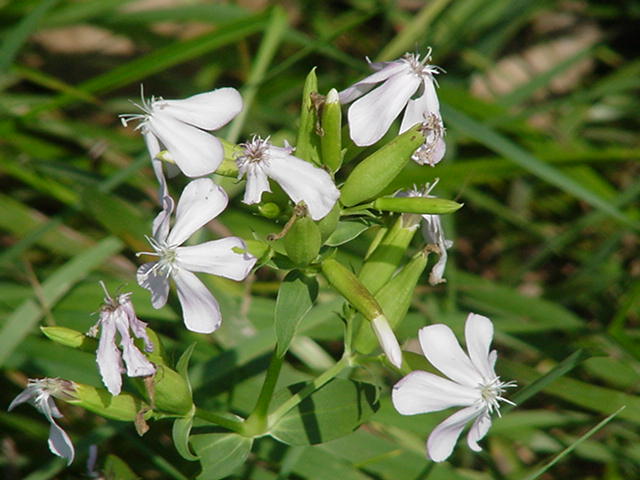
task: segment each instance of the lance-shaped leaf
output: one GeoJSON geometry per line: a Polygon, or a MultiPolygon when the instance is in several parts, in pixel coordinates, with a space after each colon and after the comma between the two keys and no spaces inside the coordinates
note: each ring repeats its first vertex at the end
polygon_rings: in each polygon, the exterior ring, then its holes
{"type": "MultiPolygon", "coordinates": [[[[306,398],[281,418],[271,430],[271,436],[289,445],[309,445],[323,443],[346,435],[352,432],[368,419],[378,408],[376,390],[373,385],[354,381],[336,378],[306,398]]],[[[305,382],[289,386],[284,392],[277,392],[275,402],[279,396],[294,393],[304,388],[305,382]]]]}
{"type": "Polygon", "coordinates": [[[308,276],[298,271],[290,271],[283,281],[278,292],[274,314],[276,338],[277,338],[277,356],[283,356],[286,352],[300,322],[312,307],[318,292],[318,285],[316,279],[308,276]]]}
{"type": "Polygon", "coordinates": [[[321,164],[319,154],[320,142],[320,138],[316,132],[316,126],[318,123],[318,116],[317,111],[312,100],[312,94],[317,94],[318,88],[317,79],[314,67],[307,76],[303,89],[302,103],[300,117],[300,123],[296,145],[296,156],[317,165],[321,164]]]}
{"type": "Polygon", "coordinates": [[[228,476],[238,467],[244,463],[251,449],[253,439],[233,433],[210,433],[208,434],[199,434],[191,436],[191,443],[197,455],[201,458],[202,472],[196,479],[199,480],[214,480],[223,478],[228,476]]]}

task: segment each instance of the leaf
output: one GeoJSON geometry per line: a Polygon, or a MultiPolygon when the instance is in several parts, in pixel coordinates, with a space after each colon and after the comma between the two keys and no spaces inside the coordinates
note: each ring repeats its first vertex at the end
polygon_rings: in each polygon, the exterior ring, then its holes
{"type": "MultiPolygon", "coordinates": [[[[123,247],[122,242],[115,237],[108,237],[90,249],[82,252],[57,270],[43,282],[40,301],[45,303],[47,309],[51,309],[54,304],[92,270],[120,251],[123,247]]],[[[17,346],[37,324],[43,314],[43,307],[34,299],[29,299],[23,303],[6,321],[0,331],[0,366],[10,356],[17,346]]]]}
{"type": "Polygon", "coordinates": [[[308,74],[303,88],[303,92],[300,116],[300,123],[296,145],[296,156],[317,165],[321,164],[319,155],[320,143],[320,138],[316,131],[316,125],[318,121],[317,111],[314,106],[312,100],[311,95],[318,92],[318,85],[315,70],[315,66],[308,74]]]}
{"type": "Polygon", "coordinates": [[[352,240],[368,229],[370,225],[355,221],[342,221],[338,223],[335,231],[331,234],[325,242],[325,245],[333,247],[339,246],[352,240]]]}
{"type": "Polygon", "coordinates": [[[189,415],[178,418],[174,421],[172,431],[172,438],[175,447],[179,454],[185,459],[191,461],[195,461],[199,460],[199,456],[195,455],[190,451],[188,443],[191,430],[193,423],[193,418],[195,410],[195,405],[189,415]]]}
{"type": "Polygon", "coordinates": [[[103,472],[105,478],[111,480],[111,479],[126,480],[136,480],[140,478],[123,460],[116,456],[109,454],[105,462],[103,472]]]}
{"type": "Polygon", "coordinates": [[[276,355],[283,356],[286,352],[294,335],[298,325],[311,308],[318,293],[318,284],[315,278],[307,276],[299,271],[295,270],[288,273],[280,287],[276,301],[274,317],[277,342],[277,346],[276,355]]]}
{"type": "Polygon", "coordinates": [[[202,470],[200,475],[196,478],[199,480],[214,480],[226,477],[232,473],[235,469],[243,464],[251,450],[253,439],[233,433],[212,433],[208,434],[199,434],[191,436],[191,442],[196,453],[201,458],[202,470]]]}
{"type": "MultiPolygon", "coordinates": [[[[354,381],[336,378],[301,401],[297,407],[286,413],[274,426],[270,433],[273,437],[289,445],[311,445],[326,442],[346,435],[352,432],[372,415],[378,408],[376,390],[373,385],[354,381]]],[[[278,397],[295,393],[303,388],[307,383],[300,383],[288,386],[287,390],[276,393],[275,403],[278,397]]]]}

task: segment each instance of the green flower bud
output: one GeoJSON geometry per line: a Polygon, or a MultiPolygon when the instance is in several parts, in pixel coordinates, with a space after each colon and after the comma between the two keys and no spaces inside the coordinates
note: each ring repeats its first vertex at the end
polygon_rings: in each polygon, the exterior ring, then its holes
{"type": "Polygon", "coordinates": [[[322,109],[321,118],[321,124],[323,132],[320,142],[322,158],[323,162],[332,172],[336,172],[340,167],[342,163],[341,123],[341,106],[339,102],[338,92],[334,89],[330,89],[322,109]]]}
{"type": "Polygon", "coordinates": [[[340,206],[337,201],[332,209],[327,215],[317,222],[317,225],[320,231],[321,237],[322,243],[335,231],[338,224],[340,218],[341,210],[340,206]]]}
{"type": "Polygon", "coordinates": [[[152,398],[152,403],[154,410],[174,414],[184,415],[191,411],[193,404],[191,392],[188,382],[177,372],[165,366],[158,365],[152,384],[147,386],[148,393],[152,398]]]}
{"type": "Polygon", "coordinates": [[[307,76],[303,89],[302,103],[301,107],[300,122],[296,144],[296,156],[317,165],[320,165],[319,150],[319,137],[316,131],[319,122],[318,117],[318,109],[313,99],[317,97],[318,86],[314,67],[307,76]]]}
{"type": "Polygon", "coordinates": [[[371,321],[380,316],[384,316],[383,312],[380,306],[368,289],[364,286],[352,272],[339,262],[334,259],[330,258],[325,260],[321,263],[322,272],[332,286],[359,312],[368,320],[371,321]]]}
{"type": "Polygon", "coordinates": [[[321,234],[319,229],[315,222],[308,216],[304,216],[297,219],[291,227],[284,238],[283,242],[286,253],[294,264],[298,266],[306,266],[316,258],[319,252],[321,244],[321,234]]]}
{"type": "Polygon", "coordinates": [[[92,387],[84,384],[74,383],[75,389],[74,398],[68,399],[64,399],[68,403],[82,407],[101,416],[111,419],[123,421],[135,421],[138,413],[144,409],[148,409],[148,405],[140,399],[124,392],[113,397],[106,389],[92,387]]]}
{"type": "Polygon", "coordinates": [[[66,346],[89,352],[95,352],[97,348],[97,340],[78,331],[69,328],[58,326],[52,326],[48,327],[40,327],[45,336],[56,343],[66,346]]]}
{"type": "Polygon", "coordinates": [[[393,226],[382,239],[363,265],[358,275],[359,280],[372,292],[375,294],[381,287],[387,283],[399,266],[412,239],[419,226],[419,217],[416,218],[416,222],[411,222],[408,226],[401,216],[396,221],[393,226]]]}
{"type": "Polygon", "coordinates": [[[278,217],[281,213],[281,209],[276,203],[270,202],[258,205],[258,210],[262,216],[270,219],[274,219],[278,217]]]}
{"type": "MultiPolygon", "coordinates": [[[[392,330],[404,319],[409,308],[415,287],[427,265],[428,253],[422,250],[412,258],[406,266],[377,292],[375,297],[384,311],[392,330]]],[[[364,322],[360,322],[359,328],[355,336],[353,344],[356,350],[364,354],[370,353],[376,346],[378,342],[372,328],[364,322]]]]}
{"type": "Polygon", "coordinates": [[[462,207],[463,205],[454,201],[438,198],[410,197],[382,197],[376,199],[373,203],[373,208],[384,211],[395,212],[421,214],[446,214],[454,212],[462,207]]]}
{"type": "Polygon", "coordinates": [[[374,198],[380,194],[392,181],[396,177],[409,161],[413,153],[425,140],[422,130],[422,125],[418,124],[397,137],[369,156],[356,166],[347,179],[341,190],[341,202],[346,206],[352,206],[374,198]]]}

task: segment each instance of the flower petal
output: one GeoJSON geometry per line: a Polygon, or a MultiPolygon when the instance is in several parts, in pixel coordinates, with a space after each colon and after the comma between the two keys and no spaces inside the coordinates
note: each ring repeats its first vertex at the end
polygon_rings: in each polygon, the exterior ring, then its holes
{"type": "Polygon", "coordinates": [[[386,318],[382,314],[371,321],[371,325],[383,351],[391,363],[398,368],[401,368],[402,364],[402,352],[397,339],[386,318]]]}
{"type": "Polygon", "coordinates": [[[465,407],[473,404],[479,399],[479,394],[476,390],[430,373],[418,370],[410,373],[394,385],[392,392],[392,401],[397,411],[404,415],[410,415],[433,412],[456,406],[461,406],[465,407]]]}
{"type": "Polygon", "coordinates": [[[340,104],[345,104],[349,103],[371,90],[375,84],[383,82],[392,76],[407,69],[408,65],[400,61],[394,61],[392,62],[370,63],[369,66],[377,71],[339,93],[340,104]]]}
{"type": "Polygon", "coordinates": [[[130,327],[127,312],[123,309],[121,304],[113,313],[116,328],[120,334],[122,350],[122,356],[127,368],[127,375],[131,377],[152,375],[155,371],[155,367],[151,363],[138,349],[134,344],[133,340],[129,332],[130,327]]]}
{"type": "Polygon", "coordinates": [[[269,165],[264,167],[267,174],[281,186],[294,203],[304,201],[312,220],[319,220],[329,213],[339,198],[340,194],[328,172],[292,155],[287,154],[285,149],[280,149],[274,147],[270,149],[269,165]]]}
{"type": "Polygon", "coordinates": [[[186,270],[179,269],[174,272],[173,277],[175,281],[180,302],[182,307],[183,317],[186,327],[190,330],[199,333],[210,333],[216,330],[221,324],[221,314],[217,301],[201,281],[192,273],[186,270]]]}
{"type": "Polygon", "coordinates": [[[127,296],[126,302],[121,302],[121,306],[122,310],[126,316],[128,324],[134,334],[137,338],[142,339],[145,345],[145,350],[148,352],[153,352],[154,347],[146,331],[147,323],[141,321],[136,315],[132,303],[127,296]]]}
{"type": "Polygon", "coordinates": [[[348,111],[348,120],[350,135],[355,144],[359,146],[366,146],[374,144],[385,134],[394,120],[405,106],[420,84],[420,79],[412,73],[407,72],[393,76],[384,83],[352,104],[348,111]]]}
{"type": "Polygon", "coordinates": [[[21,393],[16,396],[10,404],[7,410],[10,411],[17,406],[23,403],[28,402],[37,395],[37,387],[34,385],[28,385],[21,393]]]}
{"type": "Polygon", "coordinates": [[[453,414],[442,422],[433,430],[428,439],[427,444],[427,451],[430,458],[436,462],[441,462],[447,459],[451,454],[458,438],[467,423],[478,416],[483,412],[482,408],[478,406],[470,406],[453,414]]]}
{"type": "Polygon", "coordinates": [[[153,103],[153,115],[158,111],[168,114],[178,120],[205,130],[217,130],[233,119],[243,109],[243,102],[240,93],[234,88],[226,87],[207,92],[194,95],[185,99],[175,100],[159,100],[153,103]]]}
{"type": "Polygon", "coordinates": [[[180,247],[176,249],[176,258],[180,267],[193,272],[203,272],[239,281],[245,279],[253,267],[257,259],[248,253],[237,253],[234,249],[246,250],[246,245],[243,240],[237,237],[229,237],[218,240],[211,241],[192,246],[180,247]]]}
{"type": "Polygon", "coordinates": [[[248,205],[260,203],[262,194],[265,192],[271,192],[267,175],[261,166],[257,164],[247,169],[245,191],[243,199],[243,203],[248,205]]]}
{"type": "Polygon", "coordinates": [[[118,395],[121,391],[122,382],[121,375],[124,370],[122,363],[120,352],[117,347],[115,339],[116,331],[116,326],[113,312],[103,311],[100,315],[101,332],[96,357],[96,361],[104,384],[112,395],[118,395]]]}
{"type": "Polygon", "coordinates": [[[403,133],[408,130],[414,125],[418,123],[424,122],[428,114],[432,113],[440,117],[439,103],[435,89],[433,77],[427,75],[422,82],[423,88],[423,92],[418,98],[412,99],[407,102],[407,107],[405,111],[399,133],[403,133]]]}
{"type": "Polygon", "coordinates": [[[465,330],[465,337],[470,359],[476,368],[485,378],[485,380],[490,381],[496,377],[493,367],[495,360],[491,361],[489,357],[490,347],[493,337],[494,330],[493,325],[490,319],[481,315],[470,313],[466,319],[465,330]]]}
{"type": "Polygon", "coordinates": [[[477,442],[483,438],[491,427],[492,423],[490,415],[486,412],[476,419],[468,433],[467,438],[467,442],[469,447],[474,451],[481,451],[482,449],[477,442]]]}
{"type": "Polygon", "coordinates": [[[190,182],[184,189],[178,202],[176,211],[175,222],[173,227],[167,238],[168,245],[180,245],[185,241],[197,230],[210,221],[223,211],[226,207],[228,202],[228,197],[224,190],[208,178],[201,178],[190,182]]]}
{"type": "Polygon", "coordinates": [[[223,148],[220,141],[213,136],[195,127],[188,125],[177,120],[166,113],[159,111],[148,117],[146,125],[167,149],[171,157],[186,176],[191,177],[198,177],[209,174],[216,170],[222,161],[224,156],[223,148]]]}
{"type": "Polygon", "coordinates": [[[160,273],[158,268],[153,268],[157,266],[157,262],[149,262],[140,266],[137,271],[137,281],[140,286],[150,291],[151,293],[151,300],[152,306],[156,309],[163,307],[166,303],[169,290],[169,280],[164,274],[160,273]]]}
{"type": "Polygon", "coordinates": [[[473,388],[479,385],[482,381],[482,377],[474,367],[471,361],[460,346],[452,331],[448,326],[441,324],[438,324],[425,327],[419,330],[419,340],[423,351],[427,359],[432,363],[434,367],[454,381],[473,388]]]}
{"type": "Polygon", "coordinates": [[[69,465],[73,462],[75,453],[73,445],[69,437],[63,429],[50,417],[50,429],[48,443],[50,449],[52,453],[67,460],[67,465],[69,465]]]}

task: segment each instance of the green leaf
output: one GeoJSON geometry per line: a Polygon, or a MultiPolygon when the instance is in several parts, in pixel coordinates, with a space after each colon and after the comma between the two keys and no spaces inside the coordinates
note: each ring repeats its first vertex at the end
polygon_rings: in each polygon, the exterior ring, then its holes
{"type": "Polygon", "coordinates": [[[318,88],[317,79],[314,67],[307,76],[303,89],[299,128],[296,146],[296,156],[317,165],[321,164],[319,152],[320,146],[320,138],[316,131],[316,126],[319,121],[316,109],[312,101],[311,95],[318,92],[318,88]]]}
{"type": "Polygon", "coordinates": [[[116,456],[109,454],[105,462],[103,470],[104,478],[110,479],[127,480],[136,480],[140,478],[123,460],[116,456]]]}
{"type": "Polygon", "coordinates": [[[287,274],[280,287],[276,301],[274,317],[277,342],[277,346],[276,355],[283,356],[286,352],[300,322],[311,308],[318,293],[318,285],[316,279],[308,276],[299,271],[295,270],[287,274]]]}
{"type": "Polygon", "coordinates": [[[191,461],[195,461],[199,460],[199,457],[191,452],[189,448],[189,438],[193,422],[193,417],[195,410],[195,405],[190,414],[184,417],[178,418],[174,421],[172,431],[172,439],[176,449],[182,458],[191,461]]]}
{"type": "Polygon", "coordinates": [[[8,358],[18,345],[36,325],[45,311],[51,309],[53,305],[77,283],[81,280],[92,270],[120,251],[123,247],[122,242],[114,237],[108,237],[92,248],[80,253],[60,268],[43,282],[39,302],[34,299],[27,300],[7,319],[0,331],[0,366],[8,358]],[[45,302],[44,308],[40,302],[45,302]]]}
{"type": "Polygon", "coordinates": [[[355,221],[340,221],[335,230],[328,238],[325,242],[325,245],[333,247],[339,246],[356,238],[362,233],[367,230],[371,226],[361,222],[355,221]]]}
{"type": "MultiPolygon", "coordinates": [[[[378,408],[376,390],[373,385],[354,381],[336,378],[307,397],[294,408],[285,414],[272,429],[270,433],[273,437],[289,445],[309,445],[323,443],[349,434],[369,418],[378,408]]],[[[287,391],[277,392],[274,403],[280,395],[293,394],[305,387],[306,383],[298,383],[288,387],[287,391]]]]}
{"type": "Polygon", "coordinates": [[[238,467],[244,463],[251,449],[253,441],[251,438],[245,437],[232,433],[212,433],[208,434],[199,434],[191,436],[191,443],[197,455],[201,458],[202,470],[201,474],[196,478],[199,480],[214,480],[223,478],[229,475],[238,467]]]}

